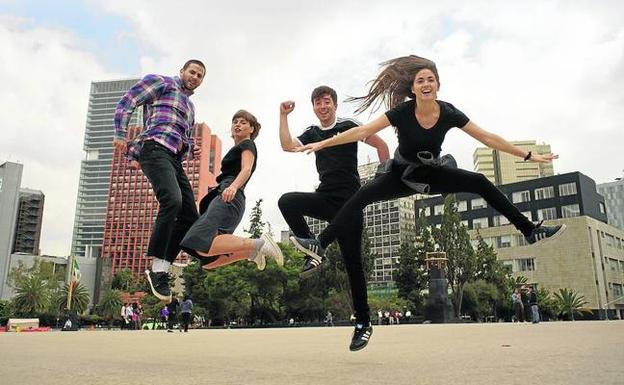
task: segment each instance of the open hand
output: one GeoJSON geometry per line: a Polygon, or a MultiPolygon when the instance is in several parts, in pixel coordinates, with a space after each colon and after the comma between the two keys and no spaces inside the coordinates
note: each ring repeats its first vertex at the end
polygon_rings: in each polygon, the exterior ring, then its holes
{"type": "Polygon", "coordinates": [[[307,154],[313,153],[318,151],[324,148],[322,142],[314,142],[316,143],[311,143],[304,145],[299,146],[294,148],[294,152],[303,152],[307,154]]]}
{"type": "Polygon", "coordinates": [[[532,153],[530,158],[529,160],[533,162],[544,163],[548,163],[553,162],[551,161],[559,158],[559,156],[558,155],[550,153],[546,154],[534,154],[532,153]]]}

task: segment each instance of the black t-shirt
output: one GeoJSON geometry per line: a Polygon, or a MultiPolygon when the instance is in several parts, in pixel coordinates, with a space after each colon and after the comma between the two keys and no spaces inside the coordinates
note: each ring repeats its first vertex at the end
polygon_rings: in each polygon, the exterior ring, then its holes
{"type": "Polygon", "coordinates": [[[233,180],[237,177],[241,170],[241,155],[244,150],[249,150],[254,154],[254,159],[250,177],[245,184],[244,184],[238,189],[242,191],[249,180],[250,180],[255,170],[257,161],[257,150],[254,142],[250,139],[246,139],[231,148],[226,155],[222,158],[221,167],[221,174],[215,179],[221,186],[222,190],[231,184],[233,180]]]}
{"type": "MultiPolygon", "coordinates": [[[[352,192],[360,188],[360,181],[357,169],[357,142],[356,142],[325,148],[315,153],[316,159],[316,166],[320,181],[320,185],[316,191],[331,192],[337,192],[344,190],[352,192]]],[[[321,141],[358,126],[362,124],[354,120],[338,118],[334,126],[330,128],[322,128],[317,125],[313,125],[308,128],[297,138],[303,145],[321,141]]]]}
{"type": "Polygon", "coordinates": [[[400,154],[406,159],[417,163],[418,159],[416,154],[420,151],[429,151],[436,157],[440,156],[441,146],[447,132],[454,127],[463,127],[469,122],[469,118],[451,104],[440,100],[437,101],[440,107],[440,115],[438,120],[432,128],[426,129],[421,126],[416,119],[415,110],[416,102],[412,99],[398,105],[385,113],[391,124],[396,127],[399,145],[398,148],[400,154]]]}

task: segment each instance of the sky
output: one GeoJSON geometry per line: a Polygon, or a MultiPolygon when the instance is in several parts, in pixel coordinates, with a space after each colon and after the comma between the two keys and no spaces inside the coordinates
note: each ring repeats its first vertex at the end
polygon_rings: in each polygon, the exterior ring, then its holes
{"type": "MultiPolygon", "coordinates": [[[[624,107],[624,1],[539,1],[505,2],[474,0],[469,2],[400,0],[390,2],[341,0],[308,2],[280,1],[186,1],[174,7],[170,1],[152,0],[62,1],[0,0],[0,84],[4,85],[0,97],[0,160],[23,163],[22,187],[42,190],[46,195],[41,246],[43,254],[67,255],[70,250],[81,159],[85,158],[83,143],[91,81],[138,77],[151,73],[174,75],[188,58],[200,58],[207,66],[206,78],[193,97],[197,122],[205,122],[221,137],[225,151],[233,145],[229,135],[231,115],[241,107],[254,113],[263,125],[258,140],[258,167],[246,189],[247,213],[239,232],[246,226],[251,206],[262,197],[263,216],[276,234],[287,228],[276,205],[280,195],[289,191],[312,191],[318,182],[313,155],[282,153],[278,140],[279,102],[292,99],[297,106],[288,118],[294,136],[316,121],[309,99],[312,88],[325,83],[339,91],[338,116],[353,117],[354,105],[342,102],[346,97],[362,95],[383,61],[412,53],[436,61],[441,80],[439,99],[452,103],[478,125],[509,140],[533,140],[548,143],[561,158],[554,163],[555,173],[580,171],[602,184],[623,176],[624,107]]],[[[442,151],[455,155],[461,168],[473,170],[472,155],[479,143],[456,128],[448,133],[442,151]]],[[[360,144],[360,164],[376,160],[376,151],[360,144]]],[[[393,152],[398,141],[390,127],[379,133],[393,152]]],[[[379,114],[382,110],[354,116],[365,123],[379,114]]]]}

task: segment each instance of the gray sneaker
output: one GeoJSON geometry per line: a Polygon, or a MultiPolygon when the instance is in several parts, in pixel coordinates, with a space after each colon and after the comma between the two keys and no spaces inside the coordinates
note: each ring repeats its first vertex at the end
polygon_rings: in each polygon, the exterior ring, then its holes
{"type": "Polygon", "coordinates": [[[277,244],[269,235],[265,233],[260,237],[264,242],[264,244],[260,250],[259,249],[258,255],[262,255],[265,257],[270,257],[274,259],[279,266],[284,266],[284,258],[283,254],[281,250],[277,244]]]}

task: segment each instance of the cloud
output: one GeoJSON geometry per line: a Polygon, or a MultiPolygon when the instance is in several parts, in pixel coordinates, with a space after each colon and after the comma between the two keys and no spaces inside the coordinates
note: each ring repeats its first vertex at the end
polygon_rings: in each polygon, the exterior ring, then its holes
{"type": "Polygon", "coordinates": [[[82,149],[90,83],[95,78],[106,78],[114,75],[102,68],[94,59],[93,54],[81,48],[81,41],[66,31],[38,27],[28,19],[5,16],[0,19],[0,44],[3,48],[3,54],[0,58],[0,82],[5,90],[0,94],[0,103],[4,113],[0,115],[0,123],[3,133],[0,143],[0,161],[17,161],[24,165],[22,186],[42,190],[46,196],[41,251],[52,254],[65,255],[69,253],[76,201],[80,162],[83,157],[82,149]]]}
{"type": "MultiPolygon", "coordinates": [[[[174,74],[188,57],[202,59],[208,67],[206,79],[194,97],[199,121],[205,121],[223,140],[225,149],[230,147],[229,128],[231,115],[240,107],[252,111],[264,126],[258,141],[259,166],[247,189],[248,209],[258,198],[264,198],[264,214],[276,230],[286,227],[277,208],[277,198],[286,191],[311,191],[318,182],[312,156],[282,153],[278,141],[278,102],[293,98],[298,105],[289,120],[294,135],[316,120],[309,103],[309,94],[316,85],[327,84],[337,88],[340,99],[365,92],[366,83],[376,75],[380,61],[412,53],[435,59],[442,79],[440,98],[452,103],[480,125],[510,140],[535,139],[549,143],[561,157],[554,166],[557,173],[580,171],[602,183],[622,174],[624,133],[618,126],[624,119],[624,28],[619,17],[624,13],[624,4],[616,1],[595,2],[529,1],[511,4],[475,0],[468,5],[450,1],[429,2],[321,1],[306,3],[281,1],[245,2],[189,1],[174,7],[164,0],[127,2],[118,0],[91,3],[100,11],[125,20],[119,24],[131,26],[122,35],[138,48],[134,57],[118,57],[118,61],[140,62],[140,73],[122,75],[128,77],[152,73],[174,74]]],[[[3,142],[0,149],[23,157],[26,173],[37,168],[29,163],[40,162],[42,175],[32,177],[33,187],[48,191],[36,184],[65,165],[66,187],[50,187],[65,191],[62,212],[73,212],[89,82],[94,79],[106,79],[106,72],[91,53],[81,48],[74,35],[47,29],[9,27],[2,21],[2,76],[15,92],[0,97],[16,113],[2,119],[9,142],[3,142]],[[25,136],[45,139],[20,141],[25,136]],[[28,64],[14,62],[16,57],[28,64]]],[[[454,154],[463,168],[472,169],[472,154],[478,143],[456,129],[449,133],[443,149],[454,154]]],[[[360,161],[375,160],[375,152],[362,147],[360,161]]],[[[391,129],[381,133],[394,150],[397,142],[391,129]]],[[[339,115],[351,116],[354,105],[340,104],[339,115]]],[[[357,118],[364,121],[370,119],[367,112],[357,118]]],[[[49,197],[45,206],[57,205],[49,197]]]]}

